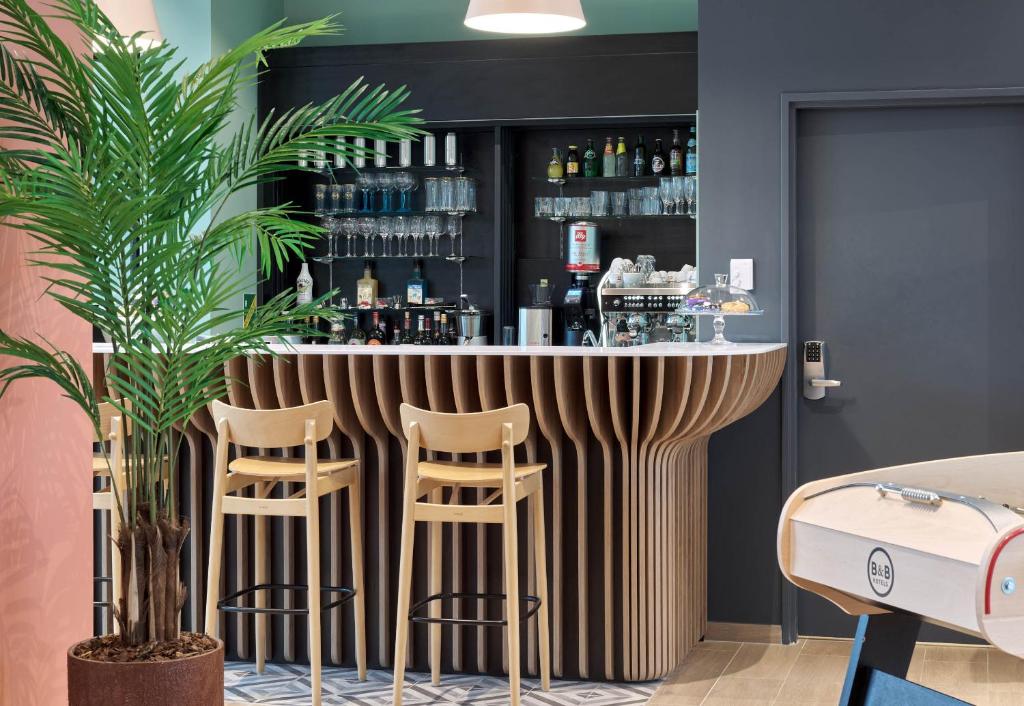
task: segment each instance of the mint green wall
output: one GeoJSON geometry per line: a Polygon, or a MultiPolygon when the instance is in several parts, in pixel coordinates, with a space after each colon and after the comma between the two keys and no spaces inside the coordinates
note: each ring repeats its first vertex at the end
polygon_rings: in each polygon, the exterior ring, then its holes
{"type": "MultiPolygon", "coordinates": [[[[339,20],[346,28],[345,34],[338,38],[319,40],[319,44],[361,44],[447,41],[502,38],[509,36],[471,30],[462,25],[469,0],[284,0],[284,14],[290,21],[304,21],[336,13],[340,14],[339,20]]],[[[581,0],[589,24],[584,29],[570,34],[575,35],[695,31],[697,27],[697,0],[581,0]]]]}
{"type": "Polygon", "coordinates": [[[191,70],[210,59],[211,53],[211,35],[212,31],[211,12],[211,0],[154,0],[154,5],[162,33],[168,42],[179,48],[179,57],[186,60],[185,70],[191,70]]]}

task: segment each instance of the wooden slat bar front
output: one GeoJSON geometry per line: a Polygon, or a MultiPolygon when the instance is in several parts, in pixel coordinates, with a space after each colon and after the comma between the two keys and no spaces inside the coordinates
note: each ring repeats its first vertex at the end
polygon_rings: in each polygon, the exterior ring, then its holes
{"type": "MultiPolygon", "coordinates": [[[[367,593],[367,633],[370,666],[389,667],[393,651],[402,472],[405,444],[397,412],[401,402],[448,413],[480,411],[520,402],[530,405],[533,425],[517,459],[548,464],[543,474],[555,676],[577,679],[649,680],[669,673],[703,635],[706,625],[706,544],[707,442],[712,433],[757,409],[777,386],[786,357],[782,344],[742,344],[719,348],[703,344],[657,344],[633,349],[480,347],[462,348],[295,346],[273,359],[236,359],[224,371],[232,380],[227,402],[247,408],[277,408],[327,399],[335,404],[335,430],[320,452],[333,457],[355,457],[361,461],[367,593]]],[[[424,535],[414,572],[413,600],[426,597],[431,580],[424,552],[439,552],[445,562],[441,584],[445,591],[493,592],[502,584],[501,538],[482,525],[424,535]]],[[[206,564],[206,484],[211,481],[213,420],[206,411],[184,430],[187,446],[181,483],[187,487],[194,529],[189,546],[187,624],[200,614],[206,564]]],[[[445,671],[503,673],[509,660],[502,631],[472,627],[442,628],[442,663],[445,671]]],[[[346,509],[326,498],[322,510],[322,557],[334,586],[350,578],[346,509]]],[[[304,558],[297,559],[302,530],[287,519],[270,524],[270,575],[283,580],[302,575],[304,558]]],[[[253,522],[238,523],[223,571],[229,586],[253,583],[253,522]]],[[[345,607],[328,618],[323,654],[336,664],[354,664],[351,608],[345,607]]],[[[286,617],[269,631],[274,659],[301,662],[307,659],[304,629],[286,617]]],[[[249,658],[255,638],[252,622],[230,617],[224,623],[228,654],[249,658]]],[[[521,591],[536,596],[536,572],[525,570],[532,544],[531,509],[520,509],[521,591]]],[[[410,668],[428,672],[427,627],[414,625],[410,637],[410,668]]],[[[537,629],[531,620],[523,629],[522,668],[529,674],[537,674],[537,629]]],[[[458,606],[460,617],[496,617],[497,606],[466,600],[458,606]]],[[[463,487],[444,502],[479,503],[487,493],[463,487]]],[[[98,346],[93,368],[102,382],[105,350],[98,346]]]]}

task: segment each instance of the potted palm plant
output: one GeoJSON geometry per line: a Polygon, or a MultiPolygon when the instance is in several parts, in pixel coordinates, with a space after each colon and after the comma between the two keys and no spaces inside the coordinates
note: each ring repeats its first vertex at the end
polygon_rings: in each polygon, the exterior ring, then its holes
{"type": "Polygon", "coordinates": [[[50,267],[48,296],[105,333],[113,346],[106,374],[110,395],[95,389],[79,360],[45,342],[0,333],[0,355],[21,359],[0,372],[0,395],[17,379],[42,376],[58,384],[99,429],[98,400],[111,402],[134,429],[126,441],[123,487],[113,487],[120,528],[113,540],[121,572],[120,600],[114,608],[117,633],[79,643],[69,650],[70,703],[222,704],[223,645],[208,636],[179,631],[185,588],[179,576],[178,553],[189,531],[189,519],[181,517],[176,492],[180,430],[202,407],[225,394],[224,364],[236,355],[271,354],[268,342],[304,333],[305,321],[322,314],[323,298],[301,305],[291,290],[243,313],[231,306],[257,275],[240,271],[240,259],[255,247],[263,277],[301,253],[324,232],[293,205],[269,206],[226,217],[222,209],[231,195],[301,167],[310,151],[339,151],[349,160],[372,153],[338,137],[396,140],[417,136],[419,117],[401,107],[408,91],[370,88],[359,80],[335,98],[248,123],[233,134],[225,134],[241,88],[252,83],[268,50],[340,31],[332,18],[290,26],[276,24],[184,76],[175,48],[122,36],[93,0],[52,0],[53,16],[36,13],[25,0],[0,0],[0,144],[11,146],[0,151],[0,218],[13,219],[39,243],[32,264],[50,267]],[[63,42],[49,24],[55,19],[73,24],[80,41],[63,42]]]}

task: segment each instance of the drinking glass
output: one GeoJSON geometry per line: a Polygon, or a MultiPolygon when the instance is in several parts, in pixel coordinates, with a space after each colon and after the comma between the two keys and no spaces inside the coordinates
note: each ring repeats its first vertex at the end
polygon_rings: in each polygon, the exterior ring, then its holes
{"type": "Polygon", "coordinates": [[[657,186],[654,187],[643,187],[644,215],[650,216],[655,215],[660,215],[661,209],[661,205],[659,195],[659,190],[657,186]]]}
{"type": "Polygon", "coordinates": [[[314,187],[314,215],[318,217],[324,216],[326,212],[326,203],[327,185],[323,184],[316,184],[314,187]]]}
{"type": "Polygon", "coordinates": [[[437,255],[437,242],[440,236],[443,232],[443,221],[441,216],[437,215],[426,216],[425,232],[429,239],[428,246],[428,255],[433,256],[437,255]]]}
{"type": "Polygon", "coordinates": [[[415,176],[409,172],[397,172],[395,176],[396,185],[400,192],[400,202],[397,210],[401,212],[407,212],[411,211],[411,192],[415,190],[417,186],[417,182],[415,176]]]}
{"type": "Polygon", "coordinates": [[[364,237],[364,257],[372,257],[373,255],[371,248],[373,235],[376,228],[375,219],[371,217],[361,217],[358,222],[358,227],[359,233],[364,237]]]}
{"type": "Polygon", "coordinates": [[[439,210],[439,179],[435,177],[430,177],[423,180],[426,197],[425,211],[430,212],[439,210]]]}
{"type": "Polygon", "coordinates": [[[409,218],[405,216],[395,216],[393,223],[393,232],[398,244],[398,256],[406,256],[406,245],[405,241],[409,234],[409,218]]]}
{"type": "Polygon", "coordinates": [[[554,216],[554,206],[552,197],[535,197],[535,216],[543,218],[554,216]]]}
{"type": "MultiPolygon", "coordinates": [[[[456,256],[455,242],[457,237],[461,238],[462,234],[462,215],[449,215],[447,222],[447,233],[451,241],[451,251],[450,256],[452,257],[456,256]]],[[[460,240],[460,242],[460,252],[462,249],[460,240]]]]}
{"type": "Polygon", "coordinates": [[[643,215],[642,200],[642,190],[639,188],[630,188],[628,191],[628,211],[629,215],[643,215]]]}
{"type": "Polygon", "coordinates": [[[346,257],[355,257],[355,251],[353,247],[353,241],[357,231],[357,219],[352,217],[342,219],[341,224],[341,232],[345,235],[347,240],[346,257]]]}
{"type": "Polygon", "coordinates": [[[471,199],[471,195],[475,195],[475,180],[469,177],[458,177],[455,181],[454,210],[462,213],[475,211],[475,197],[471,199]]]}
{"type": "Polygon", "coordinates": [[[375,198],[374,194],[376,187],[375,174],[364,172],[358,176],[357,183],[362,195],[359,211],[363,213],[371,213],[374,209],[373,207],[375,198]]]}
{"type": "Polygon", "coordinates": [[[422,256],[422,248],[421,244],[425,231],[425,219],[428,217],[420,216],[413,216],[410,221],[410,233],[414,243],[414,249],[413,256],[422,256]]]}
{"type": "Polygon", "coordinates": [[[392,236],[394,226],[392,217],[386,216],[377,219],[377,223],[378,233],[381,237],[382,241],[382,256],[387,257],[392,256],[391,249],[391,245],[390,241],[392,236]]]}
{"type": "Polygon", "coordinates": [[[696,215],[696,198],[697,184],[696,177],[688,176],[690,177],[685,177],[684,190],[684,196],[686,203],[687,213],[692,216],[696,215]]]}
{"type": "Polygon", "coordinates": [[[455,180],[451,177],[442,177],[440,180],[440,186],[439,197],[440,201],[438,211],[449,213],[455,210],[455,180]]]}
{"type": "Polygon", "coordinates": [[[590,196],[591,206],[591,214],[594,216],[608,216],[609,193],[606,191],[593,191],[590,196]]]}
{"type": "Polygon", "coordinates": [[[627,215],[627,192],[612,192],[612,215],[617,216],[623,216],[627,215]]]}
{"type": "Polygon", "coordinates": [[[572,213],[573,217],[582,218],[589,217],[591,214],[591,202],[589,197],[574,197],[573,200],[572,213]]]}
{"type": "Polygon", "coordinates": [[[379,173],[376,178],[378,188],[381,194],[381,201],[380,212],[389,213],[393,211],[393,194],[396,187],[395,175],[392,173],[379,173]]]}
{"type": "Polygon", "coordinates": [[[356,207],[355,184],[348,183],[340,185],[341,195],[341,205],[340,210],[345,213],[351,213],[356,211],[356,207]]]}
{"type": "Polygon", "coordinates": [[[671,215],[673,212],[674,199],[673,190],[674,189],[672,176],[660,179],[658,188],[659,192],[659,196],[662,203],[662,213],[665,215],[671,215]]]}
{"type": "Polygon", "coordinates": [[[342,192],[341,185],[337,184],[331,184],[329,187],[329,198],[327,210],[327,214],[334,215],[341,212],[341,202],[342,192]]]}
{"type": "Polygon", "coordinates": [[[568,197],[554,197],[554,216],[558,218],[568,218],[570,211],[570,203],[571,199],[568,197]]]}
{"type": "Polygon", "coordinates": [[[686,177],[681,176],[672,177],[673,187],[673,196],[675,203],[675,212],[680,215],[686,214],[685,201],[685,185],[686,177]]]}
{"type": "Polygon", "coordinates": [[[466,190],[467,188],[467,206],[465,210],[468,212],[477,212],[477,183],[475,179],[470,178],[467,183],[466,190]]]}

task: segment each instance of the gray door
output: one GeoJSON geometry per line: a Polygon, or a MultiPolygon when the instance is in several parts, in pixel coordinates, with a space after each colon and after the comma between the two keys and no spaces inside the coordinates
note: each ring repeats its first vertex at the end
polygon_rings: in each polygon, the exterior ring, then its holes
{"type": "MultiPolygon", "coordinates": [[[[825,340],[828,376],[843,383],[818,402],[799,398],[798,482],[896,464],[964,455],[1024,449],[1024,174],[1024,107],[1012,106],[800,110],[797,128],[797,341],[825,340]]],[[[823,600],[800,591],[797,628],[801,635],[852,635],[854,621],[823,600]]]]}

